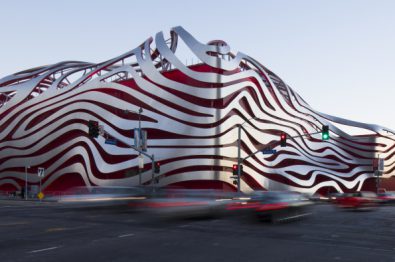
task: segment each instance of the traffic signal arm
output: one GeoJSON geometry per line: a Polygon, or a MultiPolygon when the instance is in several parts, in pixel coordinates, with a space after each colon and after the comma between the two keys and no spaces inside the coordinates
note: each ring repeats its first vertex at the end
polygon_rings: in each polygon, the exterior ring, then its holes
{"type": "MultiPolygon", "coordinates": [[[[242,163],[249,158],[258,153],[262,152],[262,148],[266,148],[270,147],[279,143],[278,140],[275,140],[265,145],[260,149],[259,149],[247,156],[241,159],[241,163],[242,163]]],[[[285,146],[286,144],[286,140],[287,138],[292,139],[305,137],[322,133],[322,131],[318,131],[316,132],[303,134],[303,135],[288,136],[284,133],[281,133],[285,135],[285,146]]],[[[281,144],[281,135],[280,137],[280,146],[281,144]]],[[[329,138],[329,132],[328,133],[328,140],[329,138]]],[[[329,131],[329,129],[327,130],[329,131]]]]}

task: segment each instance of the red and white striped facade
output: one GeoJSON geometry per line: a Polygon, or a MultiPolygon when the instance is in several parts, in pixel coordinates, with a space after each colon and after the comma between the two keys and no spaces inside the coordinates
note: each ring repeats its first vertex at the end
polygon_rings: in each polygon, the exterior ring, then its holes
{"type": "MultiPolygon", "coordinates": [[[[242,123],[242,158],[262,148],[271,142],[278,153],[271,155],[256,154],[244,163],[241,190],[266,189],[274,190],[285,189],[307,192],[346,191],[375,188],[371,160],[379,155],[385,159],[385,170],[381,186],[395,189],[391,174],[395,174],[395,132],[376,125],[364,124],[335,117],[315,111],[293,90],[276,75],[254,59],[242,53],[233,54],[224,41],[213,41],[206,44],[200,43],[181,27],[172,28],[168,39],[160,32],[131,51],[113,59],[99,64],[71,61],[31,69],[0,79],[0,190],[20,189],[25,184],[25,167],[29,166],[27,174],[29,185],[38,185],[37,167],[44,167],[46,177],[42,180],[44,191],[63,190],[73,186],[131,186],[139,184],[139,177],[127,171],[138,167],[138,154],[125,144],[107,145],[104,137],[93,139],[88,136],[88,120],[97,120],[113,138],[132,144],[133,129],[138,127],[138,114],[125,114],[124,109],[137,111],[142,108],[141,125],[148,133],[148,153],[161,163],[161,171],[158,175],[159,186],[180,185],[192,187],[210,187],[234,190],[231,166],[237,162],[237,125],[242,123]],[[176,55],[178,41],[183,41],[199,62],[188,67],[176,55]],[[337,124],[353,126],[369,130],[370,136],[352,136],[338,128],[337,124]],[[330,125],[331,139],[323,142],[320,134],[308,135],[321,130],[322,125],[330,125]],[[281,147],[277,142],[282,131],[291,136],[306,135],[302,138],[288,139],[286,147],[281,147]]],[[[145,168],[142,175],[143,183],[151,183],[151,161],[145,158],[145,168]]]]}

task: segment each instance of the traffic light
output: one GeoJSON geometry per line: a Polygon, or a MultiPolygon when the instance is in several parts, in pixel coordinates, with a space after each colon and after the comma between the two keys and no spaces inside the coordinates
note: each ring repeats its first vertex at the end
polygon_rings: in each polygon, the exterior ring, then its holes
{"type": "Polygon", "coordinates": [[[99,134],[99,128],[98,121],[89,120],[88,124],[89,132],[89,136],[93,138],[97,138],[99,134]]]}
{"type": "Polygon", "coordinates": [[[329,126],[327,125],[323,125],[322,128],[322,140],[329,140],[329,126]]]}
{"type": "Polygon", "coordinates": [[[286,145],[287,135],[285,133],[281,133],[280,138],[280,143],[281,147],[285,147],[286,145]]]}
{"type": "Polygon", "coordinates": [[[234,164],[232,168],[233,172],[233,175],[237,175],[238,173],[238,165],[236,164],[234,164]]]}
{"type": "Polygon", "coordinates": [[[159,172],[160,174],[160,163],[158,162],[154,162],[154,173],[158,174],[159,172]]]}
{"type": "MultiPolygon", "coordinates": [[[[238,175],[238,166],[239,165],[235,164],[232,166],[233,174],[234,175],[238,175]]],[[[243,166],[244,165],[240,165],[240,170],[242,172],[240,172],[242,176],[243,166]]]]}

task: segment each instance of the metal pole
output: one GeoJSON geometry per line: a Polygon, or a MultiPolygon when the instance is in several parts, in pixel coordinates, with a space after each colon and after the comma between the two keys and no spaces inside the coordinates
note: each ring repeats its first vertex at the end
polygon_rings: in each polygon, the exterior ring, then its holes
{"type": "Polygon", "coordinates": [[[143,111],[143,110],[140,106],[139,112],[138,110],[139,116],[139,134],[140,138],[139,136],[140,140],[140,145],[141,143],[141,138],[142,140],[141,131],[141,114],[143,111]]]}
{"type": "MultiPolygon", "coordinates": [[[[139,118],[139,141],[138,139],[139,143],[138,147],[141,151],[142,149],[142,141],[141,124],[141,114],[143,111],[144,110],[140,107],[138,112],[139,118]]],[[[141,187],[142,183],[142,176],[140,168],[138,169],[139,175],[139,184],[141,187]]],[[[141,152],[139,155],[140,158],[141,154],[141,152]]],[[[140,162],[140,159],[139,160],[140,162]]]]}
{"type": "MultiPolygon", "coordinates": [[[[41,193],[42,182],[42,178],[40,174],[40,187],[39,192],[41,193]]],[[[40,197],[40,201],[41,203],[41,199],[40,197]]]]}
{"type": "Polygon", "coordinates": [[[241,126],[243,125],[239,124],[238,127],[238,165],[237,186],[237,192],[240,193],[240,186],[241,170],[240,166],[241,164],[241,126]]]}
{"type": "MultiPolygon", "coordinates": [[[[141,115],[143,111],[142,107],[140,107],[138,111],[134,111],[126,109],[125,108],[125,113],[138,113],[139,131],[138,133],[139,139],[138,138],[139,143],[140,144],[136,145],[136,148],[132,147],[134,150],[139,149],[137,150],[139,153],[139,158],[140,158],[142,154],[142,138],[141,121],[141,115]]],[[[142,175],[140,167],[138,167],[139,183],[139,185],[142,185],[142,175]]],[[[143,153],[145,156],[146,154],[143,153]]],[[[140,159],[139,160],[140,162],[140,159]]]]}
{"type": "Polygon", "coordinates": [[[241,156],[241,130],[243,125],[248,121],[252,119],[256,119],[256,117],[251,117],[253,118],[248,119],[241,124],[238,124],[238,162],[237,179],[237,192],[240,193],[241,191],[241,187],[240,183],[241,179],[241,165],[242,161],[241,156]]]}
{"type": "Polygon", "coordinates": [[[151,182],[152,188],[152,192],[154,192],[154,185],[155,169],[155,163],[154,156],[153,154],[151,159],[152,161],[152,177],[151,182]]]}
{"type": "MultiPolygon", "coordinates": [[[[140,187],[142,183],[141,171],[140,167],[140,165],[138,168],[139,182],[140,187]]],[[[141,154],[139,154],[139,160],[140,162],[140,158],[141,154]]]]}
{"type": "Polygon", "coordinates": [[[27,200],[27,168],[29,167],[25,166],[25,188],[24,192],[25,196],[25,200],[27,200]]]}
{"type": "Polygon", "coordinates": [[[377,159],[378,160],[377,165],[378,167],[376,173],[377,177],[376,186],[376,191],[377,195],[379,193],[380,181],[380,176],[381,174],[379,169],[380,163],[380,154],[378,154],[377,159]]]}

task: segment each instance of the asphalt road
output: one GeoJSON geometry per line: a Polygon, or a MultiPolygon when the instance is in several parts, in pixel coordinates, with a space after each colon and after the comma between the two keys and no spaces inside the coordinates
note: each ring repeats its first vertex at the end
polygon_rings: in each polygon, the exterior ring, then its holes
{"type": "Polygon", "coordinates": [[[137,213],[127,207],[76,208],[63,206],[57,203],[10,201],[0,200],[0,261],[148,261],[262,261],[395,261],[395,207],[383,207],[371,212],[360,212],[340,211],[329,205],[318,205],[312,208],[313,214],[306,219],[298,221],[273,225],[269,223],[257,222],[247,217],[224,217],[219,219],[187,220],[183,219],[165,220],[155,219],[144,214],[137,213]]]}

